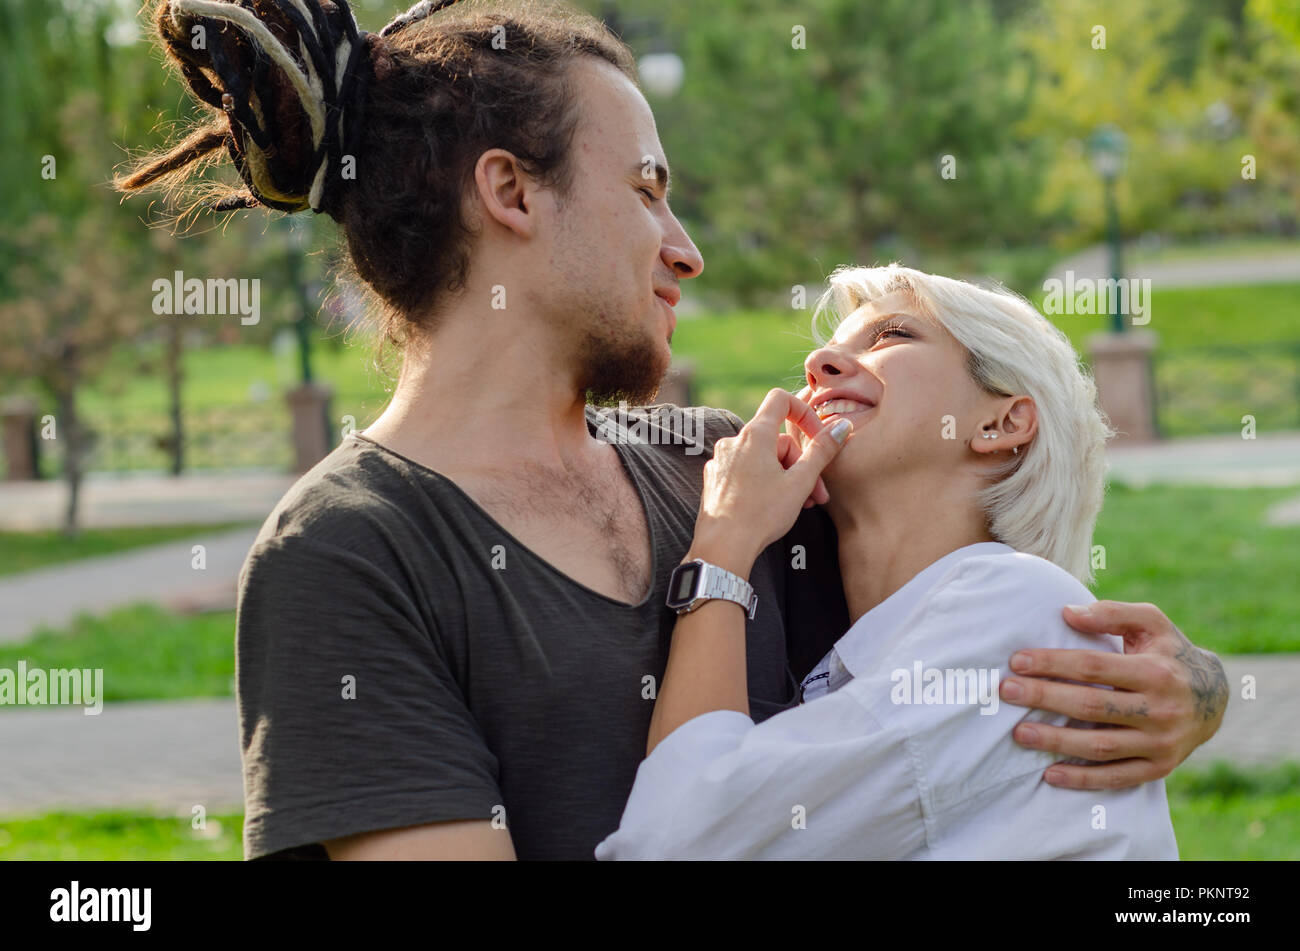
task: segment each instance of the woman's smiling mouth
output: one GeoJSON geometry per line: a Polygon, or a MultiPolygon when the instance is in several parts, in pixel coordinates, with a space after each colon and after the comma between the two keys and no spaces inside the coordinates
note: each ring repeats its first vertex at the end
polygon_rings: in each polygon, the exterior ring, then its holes
{"type": "Polygon", "coordinates": [[[819,403],[813,407],[819,418],[824,421],[835,416],[845,416],[863,412],[874,408],[874,404],[850,398],[839,397],[819,403]]]}

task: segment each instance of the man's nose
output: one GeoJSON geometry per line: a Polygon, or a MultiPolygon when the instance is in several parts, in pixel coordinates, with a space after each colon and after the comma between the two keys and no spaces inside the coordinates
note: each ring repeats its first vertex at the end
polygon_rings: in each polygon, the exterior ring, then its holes
{"type": "Polygon", "coordinates": [[[704,264],[701,254],[675,216],[670,216],[671,222],[661,246],[661,258],[673,271],[680,280],[696,277],[702,272],[704,264]]]}
{"type": "Polygon", "coordinates": [[[814,390],[829,385],[830,378],[852,373],[852,361],[834,347],[826,346],[811,352],[804,363],[807,382],[814,390]]]}

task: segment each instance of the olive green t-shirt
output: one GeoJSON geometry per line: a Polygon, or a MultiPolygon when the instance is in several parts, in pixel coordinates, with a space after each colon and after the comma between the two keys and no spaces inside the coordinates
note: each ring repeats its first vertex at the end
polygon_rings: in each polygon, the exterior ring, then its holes
{"type": "MultiPolygon", "coordinates": [[[[616,829],[644,749],[656,691],[665,667],[675,614],[664,606],[668,577],[690,546],[705,465],[716,439],[737,433],[741,420],[722,410],[657,406],[619,417],[618,411],[587,408],[589,430],[613,443],[646,511],[653,552],[653,585],[642,603],[628,606],[582,586],[522,545],[449,479],[354,433],[292,488],[265,522],[241,572],[237,624],[237,686],[245,791],[245,856],[325,858],[321,841],[355,833],[450,820],[486,819],[509,831],[520,859],[592,859],[595,845],[616,829]]],[[[755,619],[746,622],[751,715],[758,721],[798,703],[798,674],[788,666],[785,611],[791,546],[779,543],[759,557],[750,579],[759,598],[755,619]]],[[[845,627],[837,575],[830,600],[801,595],[800,622],[806,634],[801,655],[820,657],[845,627]]],[[[825,552],[804,555],[820,578],[834,568],[825,552]]]]}

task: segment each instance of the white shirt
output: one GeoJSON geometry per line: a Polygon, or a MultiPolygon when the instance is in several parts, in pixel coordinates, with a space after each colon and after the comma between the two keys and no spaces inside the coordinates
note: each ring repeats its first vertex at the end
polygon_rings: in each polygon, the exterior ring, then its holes
{"type": "Polygon", "coordinates": [[[1054,564],[994,542],[956,550],[935,562],[855,623],[818,668],[830,675],[807,684],[804,704],[758,724],[736,711],[715,711],[693,718],[666,737],[640,765],[619,829],[596,847],[598,859],[1055,859],[1178,859],[1163,780],[1120,791],[1065,790],[1050,786],[1040,777],[1058,755],[1020,747],[1011,736],[1022,719],[1065,725],[1067,717],[1001,703],[997,690],[1012,653],[1025,646],[1123,651],[1120,637],[1080,635],[1062,620],[1061,607],[1096,600],[1080,582],[1054,564]]]}

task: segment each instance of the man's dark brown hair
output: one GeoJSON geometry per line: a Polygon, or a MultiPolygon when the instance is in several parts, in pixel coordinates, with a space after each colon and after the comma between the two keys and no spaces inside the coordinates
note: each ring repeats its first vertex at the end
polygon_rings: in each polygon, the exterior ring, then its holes
{"type": "Polygon", "coordinates": [[[208,206],[217,212],[261,205],[289,212],[311,209],[332,216],[342,227],[355,271],[382,301],[382,328],[388,341],[402,345],[413,327],[430,326],[439,303],[463,284],[468,274],[470,233],[462,205],[478,156],[490,148],[503,148],[517,157],[526,173],[564,197],[572,183],[569,148],[579,117],[567,70],[579,56],[598,56],[635,81],[634,62],[628,49],[596,19],[566,8],[526,2],[420,2],[376,34],[359,32],[345,0],[159,0],[151,16],[169,60],[209,118],[164,153],[147,156],[115,184],[126,193],[161,183],[181,192],[200,185],[198,175],[224,145],[244,184],[212,196],[207,182],[208,206]]]}

